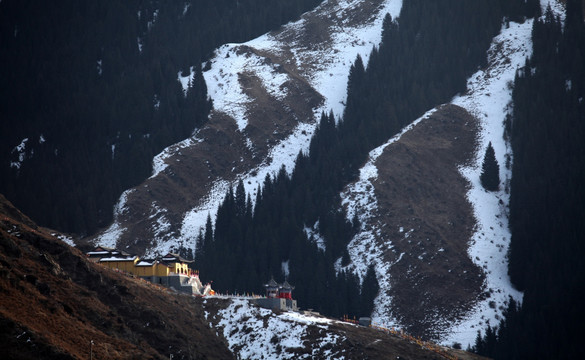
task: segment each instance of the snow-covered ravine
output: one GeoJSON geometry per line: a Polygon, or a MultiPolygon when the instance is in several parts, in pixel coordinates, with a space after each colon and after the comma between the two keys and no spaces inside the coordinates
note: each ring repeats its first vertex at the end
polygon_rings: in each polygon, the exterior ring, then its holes
{"type": "Polygon", "coordinates": [[[485,330],[488,324],[494,326],[498,324],[510,296],[517,301],[522,301],[522,294],[512,287],[508,274],[508,262],[507,255],[511,236],[508,224],[509,184],[511,177],[511,162],[512,156],[510,144],[504,140],[504,121],[507,114],[511,112],[512,86],[516,71],[525,64],[525,59],[532,54],[531,30],[533,21],[528,19],[524,24],[510,23],[509,28],[503,28],[501,34],[495,38],[488,53],[489,70],[476,72],[468,81],[469,95],[456,97],[451,103],[464,107],[480,121],[481,131],[474,163],[468,167],[462,167],[460,171],[470,184],[467,196],[473,207],[477,225],[468,252],[475,264],[483,269],[486,275],[485,287],[491,296],[478,304],[464,320],[459,322],[446,332],[443,339],[444,343],[458,342],[465,345],[474,343],[478,330],[485,330]],[[494,148],[497,160],[500,165],[500,190],[496,192],[489,192],[483,189],[479,179],[485,150],[491,141],[494,148]]]}
{"type": "MultiPolygon", "coordinates": [[[[296,22],[285,25],[284,29],[275,34],[269,33],[243,44],[227,44],[219,48],[210,62],[211,67],[204,75],[215,110],[228,114],[234,118],[240,131],[244,130],[247,124],[247,106],[252,100],[246,96],[237,75],[248,72],[253,73],[261,79],[265,89],[277,100],[285,96],[283,84],[290,79],[278,71],[280,65],[264,63],[259,56],[238,53],[238,48],[244,45],[257,51],[278,54],[293,54],[293,58],[287,61],[298,68],[300,73],[312,87],[324,97],[324,103],[313,110],[314,120],[308,123],[299,123],[291,135],[272,148],[269,155],[271,161],[241,176],[247,193],[253,193],[263,181],[267,174],[275,174],[284,165],[290,173],[294,167],[294,162],[299,151],[308,151],[308,147],[321,113],[332,111],[338,118],[343,113],[349,70],[359,53],[366,63],[372,48],[380,44],[383,17],[388,13],[394,18],[398,16],[403,1],[393,0],[386,0],[370,23],[364,24],[354,24],[344,21],[335,27],[329,42],[322,44],[319,49],[307,48],[298,37],[303,33],[306,22],[304,18],[296,22]]],[[[208,215],[215,216],[215,211],[221,202],[229,184],[220,180],[202,203],[185,215],[182,227],[180,240],[186,241],[195,237],[204,226],[208,215]]],[[[331,7],[329,0],[314,11],[318,12],[327,7],[328,16],[342,17],[344,13],[364,2],[355,0],[344,0],[331,7]]],[[[154,251],[164,252],[172,244],[166,243],[158,246],[154,251]]]]}
{"type": "MultiPolygon", "coordinates": [[[[497,326],[510,297],[521,303],[523,294],[512,287],[508,274],[508,262],[507,255],[511,237],[508,221],[509,195],[509,184],[512,176],[511,167],[513,156],[509,143],[504,140],[503,131],[505,116],[511,112],[513,81],[517,70],[524,66],[526,58],[532,55],[532,40],[531,35],[533,18],[522,24],[510,23],[509,28],[504,27],[499,35],[494,40],[488,54],[489,70],[476,72],[468,81],[469,95],[455,97],[451,103],[464,107],[480,120],[482,128],[474,165],[469,167],[462,167],[461,172],[471,185],[467,196],[473,206],[477,224],[477,228],[470,242],[469,255],[476,265],[482,267],[487,275],[485,285],[491,296],[478,304],[463,320],[455,324],[443,335],[442,342],[449,345],[455,342],[473,345],[479,329],[484,333],[488,325],[497,326]],[[497,160],[500,165],[500,190],[496,192],[486,192],[481,185],[479,179],[484,153],[490,141],[494,148],[497,160]],[[505,166],[509,157],[509,166],[505,166]]],[[[541,0],[542,13],[549,6],[557,16],[564,20],[564,9],[558,0],[541,0]]]]}
{"type": "MultiPolygon", "coordinates": [[[[478,330],[485,330],[488,324],[497,325],[510,296],[520,302],[523,295],[513,288],[507,274],[507,253],[510,240],[510,233],[507,220],[509,199],[507,188],[511,175],[511,167],[506,167],[506,159],[511,156],[511,149],[503,138],[504,120],[510,109],[512,88],[516,70],[523,66],[526,58],[532,51],[531,31],[532,19],[522,24],[510,23],[509,27],[504,26],[499,34],[493,41],[488,54],[488,68],[479,71],[469,78],[466,93],[453,99],[452,103],[462,107],[480,120],[480,134],[474,160],[470,167],[461,167],[460,172],[469,181],[470,187],[466,197],[472,205],[477,225],[473,236],[470,240],[468,254],[477,266],[482,268],[486,276],[485,290],[490,292],[490,297],[480,302],[461,320],[447,327],[441,336],[441,342],[448,345],[458,342],[464,345],[473,344],[478,330]],[[490,141],[493,145],[500,168],[501,189],[497,192],[486,192],[480,184],[479,179],[484,152],[490,141]]],[[[394,142],[405,132],[411,129],[431,113],[427,113],[422,118],[415,121],[401,133],[370,153],[370,160],[361,171],[359,181],[349,186],[342,195],[350,220],[354,213],[362,214],[360,220],[365,229],[356,236],[348,246],[352,262],[350,266],[362,275],[369,264],[376,263],[381,290],[375,304],[373,320],[383,324],[398,325],[392,315],[392,300],[387,294],[390,286],[389,269],[393,264],[382,262],[380,255],[383,250],[375,239],[381,228],[370,220],[371,210],[376,208],[376,199],[373,189],[373,181],[377,179],[376,159],[388,145],[394,142]]],[[[392,241],[383,244],[386,249],[392,249],[392,241]]],[[[401,254],[396,254],[398,258],[395,262],[400,261],[401,254]]]]}

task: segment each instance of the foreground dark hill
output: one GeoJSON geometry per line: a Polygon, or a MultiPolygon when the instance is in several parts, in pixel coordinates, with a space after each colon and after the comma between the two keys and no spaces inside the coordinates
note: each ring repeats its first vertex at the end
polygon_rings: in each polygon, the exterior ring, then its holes
{"type": "Polygon", "coordinates": [[[90,357],[90,341],[94,340],[93,357],[100,359],[138,358],[143,359],[168,359],[172,353],[175,359],[232,359],[232,355],[224,343],[203,321],[202,311],[193,298],[178,296],[110,271],[86,260],[81,252],[67,245],[36,225],[16,209],[0,194],[0,347],[3,359],[86,359],[90,357]]]}

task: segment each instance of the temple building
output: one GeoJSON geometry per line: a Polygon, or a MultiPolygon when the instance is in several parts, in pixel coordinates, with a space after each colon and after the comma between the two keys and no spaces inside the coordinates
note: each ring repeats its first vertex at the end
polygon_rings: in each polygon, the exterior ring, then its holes
{"type": "Polygon", "coordinates": [[[287,310],[298,311],[297,301],[292,299],[292,290],[295,288],[286,281],[282,284],[277,284],[273,277],[267,284],[264,285],[266,291],[266,297],[253,300],[258,306],[275,310],[287,310]]]}
{"type": "Polygon", "coordinates": [[[285,282],[280,286],[279,291],[279,298],[284,298],[290,300],[292,300],[292,291],[294,288],[294,286],[290,285],[285,279],[285,282]]]}
{"type": "Polygon", "coordinates": [[[185,259],[177,254],[169,253],[161,257],[153,259],[142,259],[119,250],[100,246],[86,254],[89,259],[111,269],[124,272],[141,278],[154,284],[158,284],[185,293],[195,295],[206,295],[214,293],[210,284],[203,285],[199,278],[199,273],[189,268],[189,265],[194,261],[185,259]]]}

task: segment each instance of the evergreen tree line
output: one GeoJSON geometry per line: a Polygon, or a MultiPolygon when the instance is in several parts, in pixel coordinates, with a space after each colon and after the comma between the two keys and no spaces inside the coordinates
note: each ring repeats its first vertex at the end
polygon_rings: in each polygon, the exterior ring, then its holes
{"type": "Polygon", "coordinates": [[[512,235],[509,259],[509,274],[514,285],[525,293],[521,308],[512,301],[505,318],[495,329],[490,328],[487,334],[479,334],[474,348],[478,353],[500,359],[553,358],[558,359],[581,358],[585,355],[581,337],[585,314],[581,298],[585,288],[585,263],[582,258],[585,251],[585,30],[581,1],[569,0],[566,5],[565,27],[549,8],[542,20],[535,21],[532,34],[534,51],[523,69],[518,72],[513,93],[514,109],[511,127],[511,136],[514,155],[511,189],[510,220],[512,235]]]}
{"type": "Polygon", "coordinates": [[[198,236],[195,266],[201,271],[205,278],[214,280],[213,288],[217,291],[231,293],[249,293],[264,294],[263,284],[267,283],[272,277],[281,282],[285,279],[296,287],[293,294],[303,308],[311,308],[324,314],[335,316],[349,314],[354,316],[369,315],[373,308],[373,301],[378,292],[378,284],[373,266],[369,268],[362,284],[352,272],[335,273],[330,251],[320,251],[313,239],[308,239],[303,229],[303,220],[291,195],[291,180],[283,168],[274,178],[266,177],[262,187],[256,194],[254,209],[250,196],[246,196],[243,183],[239,182],[235,191],[229,190],[219,209],[214,227],[209,217],[204,231],[198,236]]]}
{"type": "Polygon", "coordinates": [[[503,17],[516,2],[468,1],[454,0],[435,2],[414,0],[403,3],[399,26],[389,15],[384,19],[381,48],[373,50],[366,70],[362,58],[358,57],[350,70],[347,105],[343,118],[337,121],[332,114],[322,114],[308,154],[299,153],[291,177],[283,169],[273,178],[268,175],[257,193],[254,210],[241,184],[227,193],[224,202],[218,210],[215,226],[209,220],[205,231],[199,236],[196,264],[206,276],[216,281],[215,288],[225,291],[261,291],[260,285],[272,276],[282,276],[282,263],[288,263],[290,282],[297,286],[295,296],[303,307],[313,308],[329,315],[356,314],[354,304],[359,293],[363,308],[359,315],[367,315],[372,308],[377,286],[372,268],[360,289],[359,282],[353,274],[344,272],[336,274],[334,264],[341,259],[341,266],[350,263],[346,246],[361,226],[357,218],[349,222],[340,203],[340,193],[345,185],[355,179],[370,150],[378,146],[427,110],[448,100],[456,93],[465,89],[465,79],[478,67],[485,63],[485,54],[492,38],[499,32],[503,17]],[[304,229],[316,224],[325,241],[325,251],[320,251],[312,238],[308,239],[304,229]]]}
{"type": "Polygon", "coordinates": [[[5,0],[0,3],[0,143],[0,192],[39,223],[64,231],[89,234],[111,221],[113,204],[124,189],[134,186],[150,175],[152,158],[165,147],[189,136],[206,121],[211,107],[199,65],[221,44],[248,40],[291,20],[318,4],[319,0],[240,0],[171,2],[137,0],[119,1],[61,0],[57,3],[25,0],[5,0]],[[185,93],[178,80],[178,71],[188,76],[192,67],[195,72],[194,79],[185,93]],[[20,167],[10,165],[19,159],[19,154],[12,150],[26,138],[30,139],[26,142],[26,154],[20,167]]]}

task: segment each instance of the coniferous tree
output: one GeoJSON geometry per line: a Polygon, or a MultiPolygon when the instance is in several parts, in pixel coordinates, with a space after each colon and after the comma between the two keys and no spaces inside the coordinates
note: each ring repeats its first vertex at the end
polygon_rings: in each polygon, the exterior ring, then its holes
{"type": "Polygon", "coordinates": [[[375,270],[374,265],[370,265],[368,268],[362,284],[361,291],[361,314],[364,316],[370,316],[373,310],[374,304],[374,300],[378,294],[379,290],[379,285],[376,274],[375,270]]]}
{"type": "Polygon", "coordinates": [[[486,353],[485,348],[485,340],[482,335],[480,330],[478,330],[477,333],[474,346],[470,349],[473,352],[482,355],[486,353]]]}
{"type": "Polygon", "coordinates": [[[235,198],[235,211],[236,215],[240,217],[244,217],[245,216],[247,207],[246,202],[246,194],[244,185],[242,180],[241,178],[238,182],[236,189],[235,198]]]}
{"type": "Polygon", "coordinates": [[[204,256],[204,249],[203,251],[204,244],[203,231],[201,228],[195,242],[194,254],[195,254],[194,258],[195,262],[197,268],[201,268],[204,256]]]}
{"type": "Polygon", "coordinates": [[[491,191],[498,191],[500,182],[499,173],[499,166],[497,160],[495,156],[495,152],[490,141],[487,147],[482,165],[482,171],[480,175],[480,180],[482,185],[486,190],[491,191]]]}

